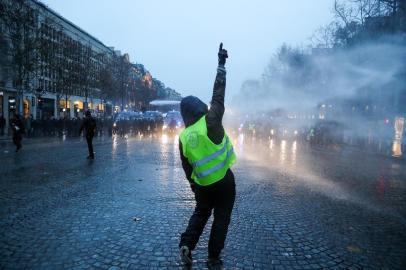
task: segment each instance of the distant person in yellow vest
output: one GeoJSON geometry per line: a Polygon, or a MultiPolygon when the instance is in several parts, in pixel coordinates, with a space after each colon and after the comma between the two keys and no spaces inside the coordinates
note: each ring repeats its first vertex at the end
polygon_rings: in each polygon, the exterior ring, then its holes
{"type": "Polygon", "coordinates": [[[191,265],[193,260],[191,252],[195,247],[213,210],[214,219],[211,230],[208,246],[208,255],[207,266],[211,269],[222,269],[222,262],[220,254],[224,246],[236,194],[234,176],[230,168],[235,163],[236,159],[231,141],[225,132],[222,123],[222,119],[225,111],[224,104],[226,81],[225,61],[228,56],[227,51],[223,49],[221,42],[218,54],[219,63],[215,80],[212,99],[210,108],[197,97],[189,96],[183,98],[180,105],[181,109],[181,114],[185,124],[185,128],[180,135],[180,154],[183,168],[189,181],[191,188],[195,195],[196,205],[194,212],[189,221],[186,231],[182,234],[179,246],[181,259],[184,264],[191,265]]]}

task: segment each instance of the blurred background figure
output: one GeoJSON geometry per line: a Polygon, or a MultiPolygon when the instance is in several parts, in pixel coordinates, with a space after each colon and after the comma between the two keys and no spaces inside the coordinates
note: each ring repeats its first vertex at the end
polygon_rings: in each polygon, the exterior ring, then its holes
{"type": "Polygon", "coordinates": [[[6,121],[3,115],[1,115],[0,118],[0,136],[3,136],[4,135],[4,131],[6,123],[6,121]]]}
{"type": "Polygon", "coordinates": [[[15,143],[16,148],[16,152],[18,152],[22,147],[22,135],[24,132],[25,128],[23,122],[18,114],[15,114],[12,119],[11,124],[13,136],[12,137],[14,145],[15,143]]]}
{"type": "Polygon", "coordinates": [[[92,141],[96,131],[97,125],[96,126],[96,121],[92,116],[90,111],[86,111],[86,113],[79,131],[80,135],[84,129],[85,133],[85,136],[88,148],[89,155],[88,155],[87,159],[94,159],[94,154],[92,141]]]}

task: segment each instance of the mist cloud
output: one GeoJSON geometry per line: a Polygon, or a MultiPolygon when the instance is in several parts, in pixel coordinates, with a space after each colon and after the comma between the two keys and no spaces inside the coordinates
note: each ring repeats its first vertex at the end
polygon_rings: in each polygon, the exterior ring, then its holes
{"type": "Polygon", "coordinates": [[[285,109],[289,111],[303,111],[315,109],[318,104],[332,100],[368,100],[371,106],[382,109],[391,105],[390,98],[398,93],[405,84],[406,57],[405,36],[391,36],[352,47],[343,49],[296,49],[283,45],[271,60],[263,75],[260,79],[246,81],[242,86],[240,93],[233,98],[233,105],[244,112],[267,111],[278,109],[285,109]]]}

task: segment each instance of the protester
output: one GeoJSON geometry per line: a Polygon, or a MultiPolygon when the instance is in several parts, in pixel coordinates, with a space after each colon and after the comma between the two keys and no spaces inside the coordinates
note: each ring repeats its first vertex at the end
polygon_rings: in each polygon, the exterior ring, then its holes
{"type": "Polygon", "coordinates": [[[4,131],[6,124],[6,120],[3,116],[2,114],[0,117],[0,136],[3,136],[4,135],[4,131]]]}
{"type": "Polygon", "coordinates": [[[14,114],[13,118],[12,119],[11,124],[13,135],[12,137],[13,141],[13,142],[16,146],[16,152],[18,152],[22,147],[22,134],[23,134],[25,129],[24,126],[23,122],[18,114],[14,114]]]}
{"type": "Polygon", "coordinates": [[[222,262],[220,255],[224,246],[235,198],[235,185],[234,176],[230,168],[236,160],[232,144],[223,127],[222,120],[225,109],[224,104],[226,77],[225,63],[228,56],[226,50],[222,49],[221,43],[218,55],[219,63],[215,80],[210,110],[198,97],[190,96],[181,99],[181,113],[186,129],[181,132],[179,146],[182,165],[192,190],[195,194],[196,206],[185,232],[181,236],[179,247],[181,261],[187,265],[192,265],[192,253],[214,208],[214,220],[212,225],[208,247],[208,255],[207,266],[211,269],[222,269],[222,262]]]}
{"type": "Polygon", "coordinates": [[[91,116],[91,112],[90,111],[86,111],[85,117],[80,128],[79,133],[80,135],[84,129],[85,135],[88,147],[88,150],[89,154],[87,158],[90,159],[94,159],[94,154],[92,141],[95,134],[97,125],[96,124],[96,120],[91,116]]]}

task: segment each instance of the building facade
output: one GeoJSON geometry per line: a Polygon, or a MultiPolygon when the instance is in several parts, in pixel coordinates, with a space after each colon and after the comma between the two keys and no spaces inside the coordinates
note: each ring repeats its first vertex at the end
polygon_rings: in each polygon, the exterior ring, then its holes
{"type": "MultiPolygon", "coordinates": [[[[31,117],[35,119],[42,119],[66,117],[82,117],[85,110],[90,110],[95,114],[101,116],[109,115],[115,111],[126,108],[138,108],[146,104],[157,96],[160,86],[154,84],[155,80],[142,64],[132,64],[128,55],[105,45],[99,40],[37,0],[0,0],[0,116],[4,116],[8,126],[11,118],[17,113],[25,117],[31,117]]],[[[172,90],[171,95],[176,95],[176,91],[172,90]]]]}
{"type": "Polygon", "coordinates": [[[114,56],[114,51],[100,41],[40,2],[36,1],[16,1],[0,0],[1,4],[6,11],[0,20],[2,31],[2,54],[7,55],[0,70],[0,114],[4,116],[8,124],[14,113],[20,113],[25,117],[42,118],[83,116],[84,109],[88,108],[98,114],[105,112],[107,100],[103,99],[98,83],[100,71],[109,59],[114,56]],[[26,17],[32,17],[29,21],[19,17],[7,21],[7,16],[13,16],[17,12],[26,17]],[[26,49],[18,49],[19,45],[26,49]]]}

